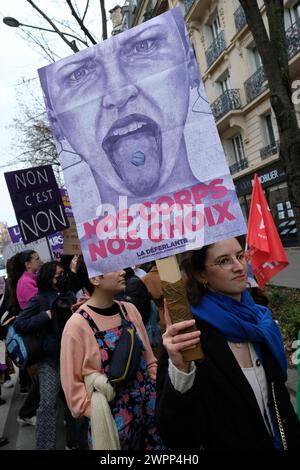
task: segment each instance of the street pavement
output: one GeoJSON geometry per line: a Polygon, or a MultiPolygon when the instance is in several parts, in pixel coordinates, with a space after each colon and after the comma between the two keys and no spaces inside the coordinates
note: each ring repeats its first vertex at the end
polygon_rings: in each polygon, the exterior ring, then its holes
{"type": "MultiPolygon", "coordinates": [[[[6,446],[0,448],[0,450],[35,450],[35,434],[36,426],[18,423],[17,418],[18,414],[26,395],[21,395],[18,380],[18,369],[17,372],[11,376],[14,382],[14,387],[9,389],[1,387],[1,397],[6,400],[5,404],[0,406],[0,437],[4,436],[8,438],[9,442],[6,446]]],[[[58,429],[57,450],[65,450],[65,431],[62,405],[60,405],[58,412],[58,429]]]]}
{"type": "Polygon", "coordinates": [[[289,261],[289,265],[270,280],[269,284],[272,285],[300,289],[300,247],[292,247],[284,249],[289,261]]]}
{"type": "MultiPolygon", "coordinates": [[[[35,449],[35,426],[20,424],[17,421],[18,413],[25,397],[20,394],[18,379],[18,369],[12,377],[14,384],[13,388],[7,389],[2,387],[2,398],[6,400],[5,404],[0,406],[0,436],[7,436],[10,442],[0,450],[31,450],[35,449]]],[[[286,249],[286,253],[289,260],[289,265],[270,281],[271,285],[294,288],[300,288],[300,247],[292,247],[286,249]]],[[[298,377],[296,368],[289,368],[288,373],[287,388],[288,388],[293,406],[295,407],[296,397],[296,389],[298,377]]],[[[57,449],[65,449],[65,431],[63,419],[63,413],[62,406],[60,406],[58,416],[58,434],[57,449]]]]}
{"type": "MultiPolygon", "coordinates": [[[[6,404],[0,406],[0,436],[4,436],[8,437],[9,443],[0,449],[1,450],[35,450],[35,426],[20,424],[17,422],[17,418],[19,410],[25,397],[20,394],[18,380],[18,372],[12,376],[15,387],[8,389],[2,387],[2,398],[6,400],[6,404]]],[[[297,379],[297,370],[294,368],[288,370],[288,374],[287,387],[290,393],[291,400],[294,407],[295,407],[297,379]]],[[[59,407],[58,420],[58,433],[57,450],[65,450],[65,431],[63,419],[63,412],[62,407],[59,407]]]]}

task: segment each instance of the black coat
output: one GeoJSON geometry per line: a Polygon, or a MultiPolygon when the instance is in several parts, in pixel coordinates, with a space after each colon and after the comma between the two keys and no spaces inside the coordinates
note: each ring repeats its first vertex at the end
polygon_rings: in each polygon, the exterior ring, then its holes
{"type": "Polygon", "coordinates": [[[61,293],[54,289],[52,289],[47,292],[41,293],[30,300],[25,308],[20,312],[14,325],[16,331],[20,334],[32,333],[42,331],[44,335],[42,349],[41,362],[45,362],[55,368],[59,365],[60,353],[60,346],[62,333],[65,325],[72,313],[71,306],[75,303],[76,298],[72,292],[68,291],[61,293]],[[46,311],[50,309],[52,313],[52,319],[49,318],[46,311]]]}
{"type": "MultiPolygon", "coordinates": [[[[168,359],[166,351],[162,351],[161,359],[159,364],[157,384],[158,391],[157,402],[157,419],[158,429],[166,445],[172,449],[217,450],[274,450],[273,442],[266,428],[253,391],[242,370],[236,360],[223,335],[217,330],[205,322],[198,321],[197,326],[201,331],[201,342],[205,357],[204,362],[196,361],[196,376],[192,388],[184,394],[177,392],[171,384],[168,374],[168,359]]],[[[269,401],[274,404],[271,390],[273,385],[280,415],[282,420],[289,450],[300,450],[300,423],[294,411],[280,370],[274,358],[266,347],[262,347],[263,361],[270,392],[269,401]]]]}

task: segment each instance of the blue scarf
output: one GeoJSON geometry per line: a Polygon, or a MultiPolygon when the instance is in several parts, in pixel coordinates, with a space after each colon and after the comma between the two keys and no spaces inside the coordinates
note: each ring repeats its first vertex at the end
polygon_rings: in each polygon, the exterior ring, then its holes
{"type": "Polygon", "coordinates": [[[241,343],[244,342],[250,342],[257,346],[261,343],[265,343],[277,361],[282,371],[285,380],[287,376],[287,363],[281,334],[277,325],[273,320],[267,307],[255,304],[249,292],[245,290],[242,294],[241,301],[237,301],[223,294],[207,291],[201,302],[198,306],[192,308],[192,312],[194,316],[208,323],[220,331],[228,341],[241,343]]]}

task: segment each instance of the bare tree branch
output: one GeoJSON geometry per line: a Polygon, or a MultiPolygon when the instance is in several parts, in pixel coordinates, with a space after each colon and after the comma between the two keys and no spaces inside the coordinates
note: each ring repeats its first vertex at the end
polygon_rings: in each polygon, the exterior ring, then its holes
{"type": "Polygon", "coordinates": [[[97,44],[97,42],[90,32],[89,31],[85,26],[82,20],[79,16],[75,10],[71,0],[66,0],[67,3],[70,9],[72,15],[76,20],[82,30],[85,34],[90,40],[93,45],[97,44]]]}
{"type": "Polygon", "coordinates": [[[69,41],[65,36],[57,27],[53,21],[41,10],[37,6],[32,0],[27,0],[28,3],[51,25],[53,29],[61,38],[72,50],[74,52],[78,52],[79,50],[75,42],[76,41],[69,41]]]}
{"type": "Polygon", "coordinates": [[[84,45],[85,47],[89,47],[89,46],[88,42],[77,35],[77,31],[74,30],[67,21],[55,20],[57,24],[58,24],[64,27],[65,30],[72,32],[70,33],[74,33],[73,35],[68,33],[70,35],[71,35],[84,45]]]}
{"type": "Polygon", "coordinates": [[[85,10],[82,17],[82,21],[84,21],[86,15],[89,7],[89,0],[87,0],[85,10]]]}
{"type": "Polygon", "coordinates": [[[27,42],[31,45],[32,43],[38,46],[39,49],[37,51],[33,46],[32,48],[38,52],[40,54],[48,61],[53,62],[59,58],[59,56],[52,51],[49,47],[46,40],[45,44],[43,44],[37,37],[37,36],[26,30],[22,28],[20,28],[29,41],[27,42]]]}

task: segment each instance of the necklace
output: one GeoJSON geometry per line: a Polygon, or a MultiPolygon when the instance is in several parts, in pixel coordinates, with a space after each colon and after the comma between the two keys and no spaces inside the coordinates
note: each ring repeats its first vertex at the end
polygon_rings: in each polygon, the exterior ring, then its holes
{"type": "Polygon", "coordinates": [[[233,343],[235,347],[240,349],[241,347],[242,349],[243,344],[244,343],[233,343]]]}

